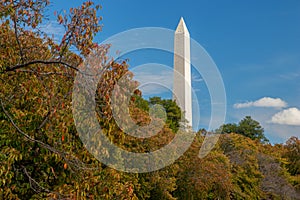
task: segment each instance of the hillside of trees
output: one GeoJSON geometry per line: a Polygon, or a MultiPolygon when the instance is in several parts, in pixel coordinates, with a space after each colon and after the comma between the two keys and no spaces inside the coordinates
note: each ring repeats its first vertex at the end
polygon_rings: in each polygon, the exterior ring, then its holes
{"type": "MultiPolygon", "coordinates": [[[[219,141],[210,153],[201,159],[197,156],[205,137],[212,133],[203,129],[198,131],[190,148],[174,163],[160,170],[147,173],[127,173],[116,170],[101,163],[85,148],[76,129],[72,111],[72,95],[75,76],[82,62],[90,53],[96,53],[103,64],[103,73],[98,84],[95,96],[97,119],[106,137],[117,146],[129,151],[143,153],[156,150],[169,143],[174,137],[180,126],[181,111],[174,101],[154,97],[147,100],[143,99],[140,91],[136,90],[129,100],[129,112],[132,119],[138,125],[147,125],[151,120],[148,111],[151,104],[161,104],[167,112],[166,124],[158,134],[148,139],[135,138],[124,133],[115,122],[111,108],[111,94],[115,84],[121,77],[125,77],[134,87],[137,83],[131,80],[134,75],[128,70],[128,64],[122,60],[108,60],[106,54],[109,50],[109,45],[98,46],[92,39],[102,28],[99,12],[101,7],[88,0],[80,6],[61,13],[55,13],[58,22],[66,29],[61,41],[54,41],[53,37],[41,31],[39,27],[46,20],[45,11],[52,4],[47,0],[1,0],[0,5],[0,156],[0,199],[125,199],[129,200],[144,199],[162,200],[185,199],[300,199],[300,139],[293,136],[283,144],[270,145],[260,124],[248,115],[237,124],[225,124],[214,132],[221,134],[219,141]]],[[[115,157],[105,152],[98,152],[109,157],[115,157]]],[[[121,116],[123,111],[119,110],[117,114],[121,116]]],[[[120,95],[119,99],[129,98],[120,95]]]]}

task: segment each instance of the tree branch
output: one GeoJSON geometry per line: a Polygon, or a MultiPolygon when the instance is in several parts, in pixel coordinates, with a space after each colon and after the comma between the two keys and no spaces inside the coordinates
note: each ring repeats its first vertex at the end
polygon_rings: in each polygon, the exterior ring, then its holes
{"type": "Polygon", "coordinates": [[[4,107],[2,99],[0,99],[2,109],[6,117],[8,118],[10,122],[19,133],[29,140],[29,141],[34,142],[39,144],[46,149],[61,156],[67,163],[71,164],[70,167],[73,165],[79,169],[83,169],[87,170],[90,169],[94,170],[98,168],[92,168],[86,167],[87,165],[81,161],[76,157],[69,154],[65,152],[60,151],[49,145],[42,142],[42,141],[34,139],[24,132],[18,127],[4,107]],[[73,158],[73,160],[66,158],[69,157],[73,158]]]}
{"type": "Polygon", "coordinates": [[[24,62],[24,57],[22,47],[19,40],[18,28],[17,25],[16,16],[13,17],[14,30],[16,41],[19,48],[20,57],[22,62],[24,62]]]}
{"type": "Polygon", "coordinates": [[[53,61],[49,60],[51,61],[41,60],[33,60],[35,61],[31,61],[23,64],[16,65],[11,67],[7,67],[4,71],[8,72],[9,71],[14,71],[14,70],[22,68],[27,67],[34,64],[47,64],[45,65],[54,64],[61,64],[66,66],[76,71],[77,71],[79,70],[75,67],[65,62],[61,61],[55,61],[55,60],[53,61]]]}
{"type": "Polygon", "coordinates": [[[38,183],[35,179],[31,177],[25,166],[21,165],[21,168],[22,166],[24,172],[27,177],[28,178],[31,189],[35,191],[37,193],[39,193],[43,191],[49,193],[55,194],[59,196],[59,198],[64,197],[68,197],[68,196],[57,192],[51,191],[46,188],[45,188],[38,183]]]}
{"type": "Polygon", "coordinates": [[[35,142],[41,145],[47,149],[55,153],[57,153],[61,155],[64,155],[64,153],[59,151],[55,149],[49,145],[42,142],[38,140],[36,140],[31,137],[20,129],[15,123],[12,118],[8,113],[4,107],[2,99],[0,99],[2,109],[4,113],[16,130],[25,137],[32,142],[35,142]]]}

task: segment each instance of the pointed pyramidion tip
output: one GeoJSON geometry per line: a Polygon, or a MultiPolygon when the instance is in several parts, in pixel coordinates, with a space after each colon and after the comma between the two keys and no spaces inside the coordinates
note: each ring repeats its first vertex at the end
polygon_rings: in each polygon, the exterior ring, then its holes
{"type": "Polygon", "coordinates": [[[189,32],[187,28],[184,20],[183,17],[181,17],[177,27],[175,33],[180,33],[189,34],[189,32]]]}

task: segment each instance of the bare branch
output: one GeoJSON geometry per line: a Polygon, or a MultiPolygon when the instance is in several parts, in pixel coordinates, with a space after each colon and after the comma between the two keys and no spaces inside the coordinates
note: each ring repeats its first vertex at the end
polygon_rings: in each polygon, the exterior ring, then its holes
{"type": "Polygon", "coordinates": [[[17,23],[15,17],[13,18],[14,30],[15,36],[17,44],[19,48],[20,57],[22,62],[24,62],[24,57],[22,47],[20,43],[19,38],[17,23]]]}
{"type": "Polygon", "coordinates": [[[32,61],[18,65],[13,66],[11,67],[7,67],[5,71],[7,72],[8,71],[14,71],[14,70],[22,68],[27,67],[34,64],[47,64],[45,65],[54,64],[61,64],[66,66],[76,71],[77,71],[79,70],[75,67],[65,62],[61,61],[57,61],[53,60],[55,61],[48,60],[50,61],[42,60],[35,60],[33,61],[32,61]]]}
{"type": "Polygon", "coordinates": [[[37,132],[39,130],[45,125],[49,118],[51,113],[49,110],[48,112],[44,118],[44,119],[37,129],[36,128],[37,132]]]}
{"type": "Polygon", "coordinates": [[[21,167],[22,167],[25,174],[29,180],[29,182],[31,189],[32,189],[37,193],[39,193],[43,191],[49,193],[55,194],[59,196],[60,198],[63,197],[67,197],[66,195],[52,191],[51,191],[46,188],[45,188],[38,183],[35,179],[31,177],[25,166],[21,165],[21,167]]]}
{"type": "MultiPolygon", "coordinates": [[[[2,109],[4,113],[16,130],[31,142],[35,142],[39,144],[43,147],[54,153],[58,154],[68,163],[70,167],[73,165],[77,168],[75,170],[83,169],[88,170],[94,170],[99,168],[90,167],[86,164],[81,161],[76,157],[67,153],[56,149],[47,144],[46,144],[39,140],[34,139],[27,134],[19,128],[8,113],[4,107],[2,99],[0,99],[2,109]],[[73,159],[69,159],[66,157],[69,157],[73,159]]],[[[72,171],[74,172],[73,169],[72,171]]]]}
{"type": "Polygon", "coordinates": [[[38,75],[41,76],[57,75],[64,76],[68,78],[74,78],[74,77],[67,73],[55,72],[37,72],[37,71],[33,69],[27,70],[23,70],[23,69],[18,72],[30,73],[33,73],[38,75]]]}
{"type": "Polygon", "coordinates": [[[49,145],[42,142],[38,140],[36,140],[31,137],[20,129],[13,120],[11,116],[8,113],[4,107],[2,99],[0,99],[2,109],[4,113],[16,130],[26,138],[30,141],[33,142],[35,142],[41,145],[47,149],[55,153],[57,153],[61,155],[64,155],[64,153],[55,149],[49,145]]]}

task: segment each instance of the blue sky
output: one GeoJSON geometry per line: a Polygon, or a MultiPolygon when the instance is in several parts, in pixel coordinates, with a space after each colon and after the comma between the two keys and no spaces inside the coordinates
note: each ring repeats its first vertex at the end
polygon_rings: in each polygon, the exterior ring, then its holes
{"type": "MultiPolygon", "coordinates": [[[[97,35],[96,41],[100,43],[113,35],[133,28],[148,27],[161,27],[175,30],[180,17],[183,16],[191,37],[204,47],[216,64],[223,78],[227,99],[227,109],[226,122],[236,123],[248,114],[263,125],[266,136],[274,143],[281,143],[291,136],[300,136],[300,1],[294,0],[284,1],[274,0],[258,1],[210,1],[194,0],[176,1],[166,0],[160,1],[156,0],[148,1],[132,0],[128,1],[120,0],[105,0],[103,1],[95,1],[103,6],[100,14],[103,18],[103,31],[97,35]]],[[[205,82],[197,72],[193,70],[193,80],[192,85],[199,100],[201,116],[200,127],[206,128],[210,118],[210,99],[205,82]]],[[[168,66],[172,66],[173,59],[172,55],[164,52],[149,50],[138,52],[133,52],[125,56],[130,59],[129,63],[132,67],[147,63],[161,63],[168,66]]],[[[54,0],[50,11],[66,9],[80,4],[69,1],[60,1],[54,0]]],[[[169,75],[169,73],[158,74],[159,70],[146,70],[148,79],[151,73],[158,79],[166,79],[165,74],[169,75]]],[[[48,31],[54,30],[54,34],[59,34],[59,28],[54,24],[48,24],[48,31]]]]}

